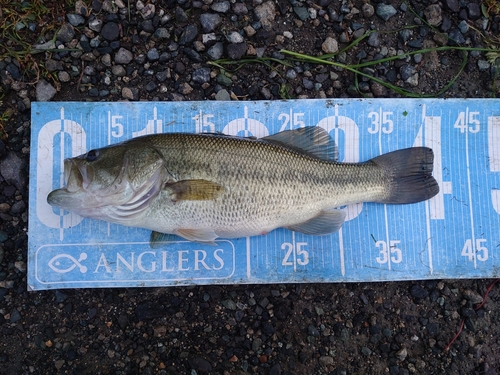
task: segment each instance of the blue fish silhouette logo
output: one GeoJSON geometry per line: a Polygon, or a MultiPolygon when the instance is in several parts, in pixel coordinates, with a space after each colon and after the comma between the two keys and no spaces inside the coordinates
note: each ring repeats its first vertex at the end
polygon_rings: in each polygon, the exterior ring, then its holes
{"type": "Polygon", "coordinates": [[[87,267],[81,264],[83,260],[87,259],[87,253],[81,253],[77,261],[73,256],[66,254],[59,254],[54,257],[49,261],[48,266],[54,271],[58,273],[66,273],[71,271],[75,268],[78,267],[81,273],[87,273],[87,267]]]}

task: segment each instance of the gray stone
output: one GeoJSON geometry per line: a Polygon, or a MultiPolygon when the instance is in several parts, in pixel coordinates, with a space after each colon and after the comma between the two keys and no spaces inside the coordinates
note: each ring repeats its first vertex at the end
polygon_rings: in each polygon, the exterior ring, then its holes
{"type": "Polygon", "coordinates": [[[286,78],[290,79],[294,79],[297,78],[297,74],[295,70],[294,69],[291,69],[287,70],[286,74],[286,78]]]}
{"type": "Polygon", "coordinates": [[[386,4],[382,3],[378,3],[376,10],[376,13],[379,17],[385,21],[389,20],[389,19],[397,13],[397,10],[391,5],[386,4]]]}
{"type": "Polygon", "coordinates": [[[88,12],[88,8],[84,1],[82,0],[77,0],[75,4],[75,13],[80,15],[83,16],[87,16],[88,12]]]}
{"type": "Polygon", "coordinates": [[[145,20],[147,19],[151,19],[154,17],[155,13],[155,5],[151,3],[150,3],[146,5],[140,11],[141,15],[145,20]]]}
{"type": "Polygon", "coordinates": [[[233,12],[237,15],[244,15],[248,14],[248,9],[245,3],[235,3],[233,6],[233,12]]]}
{"type": "Polygon", "coordinates": [[[50,41],[44,43],[38,44],[36,44],[32,47],[36,50],[46,50],[53,49],[55,48],[55,44],[54,40],[50,40],[50,41]]]}
{"type": "MultiPolygon", "coordinates": [[[[270,28],[273,26],[274,20],[276,14],[276,10],[274,2],[268,1],[255,7],[254,12],[256,17],[260,22],[264,28],[270,28]]],[[[307,9],[306,12],[307,14],[307,9]]]]}
{"type": "Polygon", "coordinates": [[[73,38],[75,34],[75,32],[73,26],[69,23],[64,23],[57,33],[56,36],[57,39],[65,43],[70,42],[73,38]]]}
{"type": "Polygon", "coordinates": [[[157,84],[153,81],[151,81],[147,83],[145,87],[148,92],[152,92],[153,91],[157,88],[157,84]]]}
{"type": "Polygon", "coordinates": [[[24,161],[20,158],[13,152],[9,152],[6,157],[0,160],[0,173],[5,181],[10,184],[14,186],[19,190],[22,190],[26,185],[26,178],[23,173],[23,170],[25,165],[24,161]]]}
{"type": "Polygon", "coordinates": [[[94,37],[96,38],[91,39],[90,44],[91,47],[96,48],[101,44],[101,41],[99,36],[94,37]]]}
{"type": "Polygon", "coordinates": [[[230,43],[243,43],[244,41],[244,39],[241,34],[235,31],[234,31],[228,34],[227,38],[230,43]]]}
{"type": "Polygon", "coordinates": [[[373,16],[375,11],[373,6],[371,4],[367,3],[366,3],[362,6],[361,10],[365,18],[369,18],[373,16]]]}
{"type": "Polygon", "coordinates": [[[252,343],[252,350],[255,352],[262,346],[263,342],[259,337],[258,337],[254,339],[252,343]]]}
{"type": "Polygon", "coordinates": [[[482,296],[478,293],[469,289],[465,289],[462,293],[465,299],[466,299],[469,301],[474,305],[481,303],[483,300],[483,296],[482,296]]]}
{"type": "Polygon", "coordinates": [[[63,70],[63,66],[61,61],[56,60],[52,59],[48,59],[45,63],[45,68],[50,72],[59,71],[63,70]]]}
{"type": "Polygon", "coordinates": [[[245,27],[244,26],[244,30],[247,36],[251,37],[256,34],[256,30],[251,26],[249,25],[245,27]]]}
{"type": "Polygon", "coordinates": [[[21,200],[14,203],[11,208],[11,213],[14,215],[18,215],[25,211],[26,207],[25,201],[21,200]]]}
{"type": "Polygon", "coordinates": [[[218,2],[214,3],[211,5],[211,9],[217,12],[222,13],[226,13],[229,11],[230,7],[230,2],[228,1],[221,1],[223,2],[218,2]]]}
{"type": "Polygon", "coordinates": [[[22,318],[18,310],[14,308],[11,313],[10,318],[10,322],[13,323],[18,322],[22,318]]]}
{"type": "Polygon", "coordinates": [[[218,40],[217,39],[217,37],[215,33],[207,33],[202,35],[202,43],[206,44],[210,42],[218,40]]]}
{"type": "Polygon", "coordinates": [[[468,32],[469,30],[469,25],[466,20],[462,20],[458,25],[458,27],[461,33],[464,34],[468,32]]]}
{"type": "Polygon", "coordinates": [[[373,32],[369,35],[367,42],[368,45],[374,47],[379,47],[381,42],[380,39],[379,32],[375,32],[377,31],[373,32]]]}
{"type": "Polygon", "coordinates": [[[215,99],[218,101],[229,101],[231,100],[230,95],[228,91],[224,89],[220,89],[215,96],[215,99]]]}
{"type": "Polygon", "coordinates": [[[445,4],[448,9],[454,12],[458,12],[460,9],[459,0],[445,0],[445,4]]]}
{"type": "Polygon", "coordinates": [[[409,65],[405,64],[407,65],[403,65],[400,70],[401,78],[405,81],[416,73],[416,70],[413,66],[409,65]]]}
{"type": "Polygon", "coordinates": [[[358,29],[352,34],[354,39],[357,39],[361,37],[365,34],[366,30],[363,28],[359,28],[361,29],[358,29]]]}
{"type": "Polygon", "coordinates": [[[94,66],[92,65],[86,65],[84,69],[84,74],[87,75],[92,76],[96,74],[96,70],[94,66]]]}
{"type": "Polygon", "coordinates": [[[180,7],[176,7],[175,12],[175,18],[177,22],[182,23],[187,23],[189,19],[189,18],[186,12],[180,7]]]}
{"type": "Polygon", "coordinates": [[[407,45],[413,48],[418,48],[418,49],[422,48],[423,44],[423,39],[419,38],[411,40],[410,40],[407,45]]]}
{"type": "Polygon", "coordinates": [[[58,72],[58,78],[60,82],[69,82],[71,79],[70,75],[65,71],[60,71],[62,72],[58,72]]]}
{"type": "Polygon", "coordinates": [[[147,53],[147,57],[149,61],[153,62],[159,60],[160,55],[159,54],[158,50],[155,48],[151,48],[147,53]]]}
{"type": "Polygon", "coordinates": [[[468,2],[467,6],[467,10],[469,19],[473,20],[477,20],[478,19],[481,17],[481,11],[479,5],[479,4],[472,2],[468,2]]]}
{"type": "Polygon", "coordinates": [[[114,1],[110,0],[104,0],[104,2],[102,2],[102,11],[106,13],[117,13],[118,11],[118,7],[116,6],[115,5],[114,1]]]}
{"type": "Polygon", "coordinates": [[[204,373],[208,373],[212,372],[212,366],[209,361],[203,358],[198,356],[193,356],[195,357],[189,357],[188,362],[191,367],[195,372],[204,373]]]}
{"type": "Polygon", "coordinates": [[[319,337],[320,335],[319,331],[318,330],[314,325],[311,324],[307,326],[308,335],[315,337],[319,337]]]}
{"type": "Polygon", "coordinates": [[[159,82],[164,82],[166,79],[171,77],[171,73],[169,69],[166,69],[166,70],[156,73],[156,77],[159,82]]]}
{"type": "Polygon", "coordinates": [[[323,43],[322,44],[322,48],[323,52],[328,53],[326,54],[334,53],[338,52],[338,41],[331,37],[327,37],[323,43]]]}
{"type": "MultiPolygon", "coordinates": [[[[263,96],[265,100],[269,100],[272,99],[273,96],[270,90],[266,87],[262,87],[260,91],[261,95],[263,96]]],[[[259,313],[258,313],[259,315],[261,314],[259,313]]],[[[260,308],[259,306],[258,308],[260,308]]]]}
{"type": "Polygon", "coordinates": [[[145,32],[151,34],[155,31],[155,27],[153,23],[153,20],[149,19],[141,22],[141,24],[143,32],[145,32]]]}
{"type": "Polygon", "coordinates": [[[325,366],[329,366],[333,365],[334,361],[334,358],[330,356],[321,356],[320,355],[319,360],[320,365],[325,366]]]}
{"type": "Polygon", "coordinates": [[[190,94],[193,90],[192,86],[191,86],[187,83],[181,83],[179,86],[178,90],[182,95],[186,95],[190,94]]]}
{"type": "Polygon", "coordinates": [[[224,53],[224,45],[220,42],[218,42],[208,49],[207,53],[209,57],[213,60],[217,60],[221,58],[224,53]]]}
{"type": "Polygon", "coordinates": [[[484,60],[478,60],[477,64],[480,71],[487,71],[490,67],[490,63],[488,61],[484,60]]]}
{"type": "Polygon", "coordinates": [[[200,54],[198,52],[191,48],[184,48],[183,53],[190,59],[196,62],[201,62],[203,61],[200,54]]]}
{"type": "Polygon", "coordinates": [[[313,89],[314,87],[314,82],[306,78],[303,78],[302,82],[305,89],[313,89]]]}
{"type": "Polygon", "coordinates": [[[245,54],[248,48],[246,43],[240,43],[236,44],[228,44],[227,49],[228,55],[230,59],[237,60],[243,57],[245,54]]]}
{"type": "Polygon", "coordinates": [[[309,17],[309,13],[307,9],[303,7],[295,6],[293,9],[295,13],[299,18],[300,20],[304,21],[308,19],[309,17]]]}
{"type": "Polygon", "coordinates": [[[450,31],[448,35],[450,39],[448,43],[451,45],[454,45],[461,44],[465,43],[465,39],[463,35],[460,31],[459,29],[454,29],[450,31]]]}
{"type": "Polygon", "coordinates": [[[101,61],[105,66],[110,67],[111,65],[111,56],[110,54],[106,54],[101,57],[101,61]]]}
{"type": "Polygon", "coordinates": [[[195,82],[200,83],[202,84],[210,81],[210,69],[206,67],[205,67],[194,70],[192,74],[192,80],[195,82]]]}
{"type": "Polygon", "coordinates": [[[67,17],[70,24],[75,27],[81,25],[85,23],[85,19],[81,15],[75,14],[67,14],[67,17]]]}
{"type": "Polygon", "coordinates": [[[415,74],[409,77],[405,82],[409,84],[409,85],[413,87],[417,87],[419,83],[419,75],[420,74],[416,73],[415,74]]]}
{"type": "Polygon", "coordinates": [[[115,55],[115,63],[120,64],[127,64],[131,62],[133,58],[133,53],[128,50],[122,47],[122,48],[119,49],[115,55]]]}
{"type": "Polygon", "coordinates": [[[441,24],[442,20],[442,11],[441,7],[437,4],[432,4],[425,8],[424,13],[426,19],[428,23],[432,26],[437,26],[441,24]]]}
{"type": "MultiPolygon", "coordinates": [[[[96,87],[92,87],[88,92],[88,95],[91,97],[97,97],[99,95],[99,91],[96,87]]],[[[83,80],[82,81],[83,83],[83,80]]]]}
{"type": "Polygon", "coordinates": [[[344,33],[340,33],[339,40],[342,43],[346,43],[350,42],[350,38],[348,34],[343,32],[344,33]]]}
{"type": "Polygon", "coordinates": [[[198,34],[198,28],[194,25],[190,25],[186,26],[179,39],[179,44],[181,45],[185,45],[190,43],[194,41],[196,38],[198,34]]]}
{"type": "Polygon", "coordinates": [[[213,32],[222,22],[222,18],[217,14],[205,13],[200,16],[200,22],[204,32],[207,33],[213,32]]]}
{"type": "Polygon", "coordinates": [[[403,43],[407,43],[411,38],[413,34],[412,30],[406,29],[404,29],[399,32],[399,36],[403,43]]]}
{"type": "Polygon", "coordinates": [[[366,356],[368,356],[373,352],[367,347],[362,347],[361,349],[361,353],[366,356]]]}
{"type": "Polygon", "coordinates": [[[170,38],[170,34],[166,28],[158,28],[154,33],[154,37],[158,39],[166,39],[170,38]]]}
{"type": "Polygon", "coordinates": [[[122,96],[124,99],[133,100],[138,100],[139,96],[139,89],[135,87],[125,87],[123,88],[122,89],[122,96]]]}
{"type": "Polygon", "coordinates": [[[90,52],[86,53],[85,53],[80,57],[82,61],[95,61],[97,60],[97,56],[94,54],[90,52]]]}
{"type": "Polygon", "coordinates": [[[101,34],[104,39],[111,41],[115,40],[119,37],[120,31],[118,24],[117,24],[113,22],[108,22],[102,27],[101,34]]]}
{"type": "Polygon", "coordinates": [[[329,77],[327,73],[321,73],[315,76],[315,81],[319,83],[324,83],[328,78],[329,77]]]}
{"type": "Polygon", "coordinates": [[[56,90],[51,84],[43,79],[40,79],[36,86],[36,97],[37,101],[50,101],[55,95],[57,91],[56,90]]]}
{"type": "Polygon", "coordinates": [[[134,60],[137,64],[141,64],[141,65],[146,63],[147,56],[143,54],[141,54],[137,55],[134,59],[134,60]]]}
{"type": "Polygon", "coordinates": [[[126,71],[124,67],[121,65],[114,65],[111,67],[111,71],[113,75],[120,77],[122,77],[126,75],[126,71]]]}

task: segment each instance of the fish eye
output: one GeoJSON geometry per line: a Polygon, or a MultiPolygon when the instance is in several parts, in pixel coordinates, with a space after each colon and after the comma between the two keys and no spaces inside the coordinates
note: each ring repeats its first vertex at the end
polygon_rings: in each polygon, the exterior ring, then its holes
{"type": "Polygon", "coordinates": [[[99,155],[99,151],[95,150],[91,150],[87,153],[86,158],[86,160],[90,162],[95,161],[99,155]]]}

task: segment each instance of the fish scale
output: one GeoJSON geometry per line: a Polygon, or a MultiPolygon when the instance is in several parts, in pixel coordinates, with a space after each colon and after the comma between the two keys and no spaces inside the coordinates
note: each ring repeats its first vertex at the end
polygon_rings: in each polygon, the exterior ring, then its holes
{"type": "MultiPolygon", "coordinates": [[[[376,186],[374,176],[378,174],[380,183],[380,173],[368,165],[347,165],[326,162],[267,143],[213,136],[210,140],[210,147],[199,147],[205,136],[179,135],[171,141],[183,145],[178,147],[165,146],[158,149],[167,161],[167,169],[181,180],[196,178],[213,179],[217,175],[216,181],[227,187],[226,192],[213,201],[195,202],[183,202],[181,207],[168,204],[168,198],[159,198],[158,207],[167,207],[167,211],[162,213],[152,210],[149,215],[164,217],[166,222],[180,212],[178,226],[192,226],[193,217],[201,217],[195,224],[212,227],[216,233],[224,233],[226,238],[232,235],[228,228],[239,236],[243,234],[253,235],[269,231],[277,227],[295,224],[299,220],[309,219],[325,207],[334,207],[351,203],[340,197],[348,194],[353,201],[363,200],[363,196],[367,188],[383,190],[382,186],[376,186]],[[341,189],[342,175],[347,172],[352,176],[358,176],[341,189]],[[200,160],[212,159],[211,169],[198,168],[200,160]],[[192,142],[182,140],[178,138],[191,138],[192,142]]],[[[168,223],[158,225],[155,229],[160,232],[168,223]]],[[[371,198],[378,198],[372,191],[371,198]]]]}

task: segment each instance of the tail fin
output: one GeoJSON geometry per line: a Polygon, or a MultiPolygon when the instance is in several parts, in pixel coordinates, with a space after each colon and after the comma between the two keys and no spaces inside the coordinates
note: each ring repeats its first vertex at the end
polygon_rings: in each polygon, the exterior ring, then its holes
{"type": "Polygon", "coordinates": [[[370,160],[383,169],[386,175],[389,180],[388,185],[389,193],[386,199],[380,201],[380,203],[399,204],[406,204],[424,201],[433,197],[439,192],[439,187],[437,182],[432,176],[434,155],[432,149],[424,147],[414,147],[391,152],[370,160]]]}

